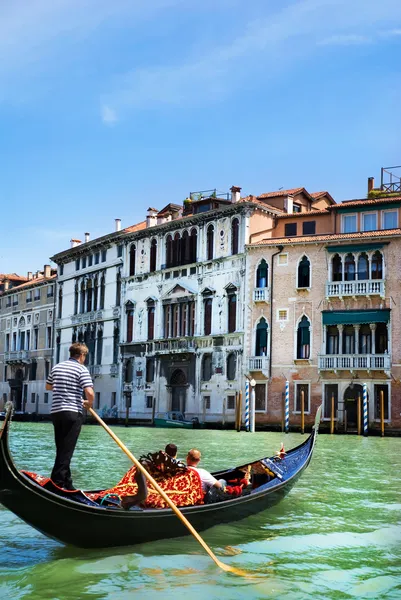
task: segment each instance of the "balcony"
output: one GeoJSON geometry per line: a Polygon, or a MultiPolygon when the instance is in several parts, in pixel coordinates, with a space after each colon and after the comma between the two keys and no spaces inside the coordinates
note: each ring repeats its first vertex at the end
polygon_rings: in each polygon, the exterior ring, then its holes
{"type": "Polygon", "coordinates": [[[255,288],[253,294],[253,298],[254,302],[269,302],[270,298],[270,292],[269,288],[265,287],[266,288],[255,288]]]}
{"type": "Polygon", "coordinates": [[[248,368],[249,372],[254,371],[259,371],[265,373],[267,373],[269,369],[269,361],[268,357],[264,356],[257,356],[255,357],[249,357],[248,360],[248,368]]]}
{"type": "Polygon", "coordinates": [[[384,298],[385,294],[385,284],[384,280],[363,280],[359,281],[352,281],[330,282],[326,282],[326,298],[335,297],[348,297],[361,296],[378,295],[384,298]]]}
{"type": "Polygon", "coordinates": [[[17,351],[5,352],[5,362],[26,363],[28,363],[28,352],[23,350],[19,350],[21,351],[17,351]]]}
{"type": "Polygon", "coordinates": [[[110,375],[113,376],[117,376],[118,374],[118,364],[111,364],[110,367],[110,375]]]}
{"type": "Polygon", "coordinates": [[[356,370],[377,371],[391,371],[391,354],[362,354],[348,355],[344,354],[342,355],[319,355],[318,360],[318,368],[322,371],[328,371],[347,370],[352,371],[356,370]]]}
{"type": "Polygon", "coordinates": [[[176,339],[171,339],[160,341],[154,341],[154,353],[164,354],[186,352],[191,351],[191,352],[195,351],[195,342],[193,339],[180,338],[176,339]]]}
{"type": "Polygon", "coordinates": [[[89,372],[91,376],[96,377],[101,375],[101,365],[89,365],[88,368],[89,372]]]}

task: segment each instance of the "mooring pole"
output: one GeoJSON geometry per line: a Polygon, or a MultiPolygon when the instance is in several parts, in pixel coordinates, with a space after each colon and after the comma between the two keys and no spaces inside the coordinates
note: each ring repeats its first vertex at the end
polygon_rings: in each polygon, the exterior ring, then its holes
{"type": "Polygon", "coordinates": [[[301,390],[301,434],[304,434],[304,390],[301,390]]]}
{"type": "Polygon", "coordinates": [[[359,437],[361,434],[361,398],[360,394],[358,394],[357,405],[357,433],[359,437]]]}
{"type": "Polygon", "coordinates": [[[289,433],[289,381],[287,380],[285,384],[285,433],[289,433]]]}
{"type": "Polygon", "coordinates": [[[382,389],[380,392],[380,406],[381,426],[381,436],[384,437],[384,393],[382,389]]]}
{"type": "Polygon", "coordinates": [[[367,385],[365,382],[363,385],[363,432],[364,436],[368,436],[368,411],[367,390],[367,385]]]}
{"type": "Polygon", "coordinates": [[[334,397],[334,393],[332,393],[331,402],[331,418],[330,429],[330,433],[333,434],[334,432],[334,408],[335,404],[334,397]]]}

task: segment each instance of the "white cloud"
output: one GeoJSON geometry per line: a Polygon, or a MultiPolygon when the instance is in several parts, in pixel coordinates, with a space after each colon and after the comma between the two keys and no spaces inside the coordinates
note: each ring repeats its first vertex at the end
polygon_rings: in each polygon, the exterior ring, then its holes
{"type": "Polygon", "coordinates": [[[348,34],[344,35],[334,35],[319,41],[317,45],[356,45],[367,44],[372,43],[373,39],[367,36],[354,34],[348,34]]]}
{"type": "Polygon", "coordinates": [[[112,108],[106,105],[103,105],[101,109],[101,116],[103,123],[110,126],[114,125],[118,120],[118,117],[116,111],[112,108]]]}

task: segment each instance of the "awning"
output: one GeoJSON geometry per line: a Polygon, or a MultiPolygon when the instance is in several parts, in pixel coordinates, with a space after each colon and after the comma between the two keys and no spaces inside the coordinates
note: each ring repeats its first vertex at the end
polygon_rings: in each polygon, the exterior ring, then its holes
{"type": "Polygon", "coordinates": [[[347,324],[351,325],[356,324],[382,323],[386,323],[390,321],[390,309],[384,309],[380,310],[355,310],[333,311],[322,311],[323,319],[323,325],[332,325],[347,324]]]}
{"type": "Polygon", "coordinates": [[[378,243],[343,245],[330,246],[326,246],[326,250],[330,253],[339,252],[337,253],[352,252],[360,252],[381,249],[383,246],[388,244],[390,242],[378,242],[378,243]]]}

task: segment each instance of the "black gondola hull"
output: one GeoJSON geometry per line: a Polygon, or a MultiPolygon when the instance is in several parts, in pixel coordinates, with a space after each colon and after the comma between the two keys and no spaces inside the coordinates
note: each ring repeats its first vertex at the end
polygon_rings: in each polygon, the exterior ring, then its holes
{"type": "MultiPolygon", "coordinates": [[[[119,508],[108,508],[87,506],[57,495],[41,487],[19,472],[16,468],[9,453],[7,439],[8,425],[6,421],[0,441],[0,502],[24,521],[44,534],[63,543],[85,548],[97,548],[129,545],[179,536],[188,535],[188,531],[170,509],[123,510],[119,508]]],[[[297,468],[281,481],[276,481],[273,487],[255,491],[251,494],[223,502],[182,508],[181,510],[198,532],[216,525],[233,522],[267,509],[278,503],[290,490],[311,459],[317,428],[303,444],[288,453],[288,465],[293,461],[297,468]]]]}

